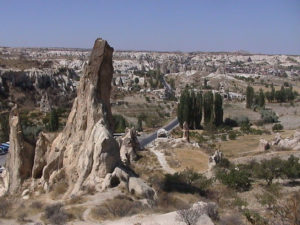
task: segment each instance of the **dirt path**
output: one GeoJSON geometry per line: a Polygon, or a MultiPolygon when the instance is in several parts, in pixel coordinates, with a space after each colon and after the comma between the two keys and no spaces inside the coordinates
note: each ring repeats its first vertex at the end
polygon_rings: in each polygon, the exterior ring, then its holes
{"type": "Polygon", "coordinates": [[[159,162],[162,167],[163,170],[167,173],[172,174],[176,172],[173,168],[171,168],[166,160],[164,153],[161,152],[157,150],[156,151],[154,147],[150,147],[149,150],[156,155],[157,158],[159,162]]]}

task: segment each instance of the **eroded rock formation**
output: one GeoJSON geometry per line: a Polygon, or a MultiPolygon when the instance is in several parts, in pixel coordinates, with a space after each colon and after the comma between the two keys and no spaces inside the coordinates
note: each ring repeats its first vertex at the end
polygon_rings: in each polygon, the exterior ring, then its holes
{"type": "Polygon", "coordinates": [[[267,150],[271,148],[274,150],[300,150],[300,131],[296,131],[293,136],[292,136],[288,138],[282,138],[279,133],[277,133],[272,141],[270,142],[264,139],[261,139],[259,143],[258,150],[262,150],[261,151],[267,150]]]}
{"type": "Polygon", "coordinates": [[[35,151],[34,164],[32,170],[32,177],[36,179],[36,178],[40,178],[42,175],[43,169],[46,165],[47,164],[47,160],[48,152],[49,154],[51,148],[51,144],[56,136],[56,134],[54,133],[47,133],[41,132],[38,137],[38,139],[36,143],[35,151]]]}
{"type": "Polygon", "coordinates": [[[110,103],[111,82],[113,73],[112,58],[113,48],[111,48],[105,40],[96,39],[93,50],[91,54],[89,62],[85,69],[83,77],[81,77],[79,86],[77,90],[77,97],[74,101],[73,106],[64,129],[56,138],[53,142],[48,156],[46,166],[44,167],[42,177],[47,187],[51,186],[51,180],[56,180],[52,177],[59,173],[58,171],[63,170],[69,185],[68,193],[72,194],[76,194],[83,186],[90,185],[96,186],[101,183],[106,174],[111,172],[121,163],[119,148],[118,144],[110,132],[113,124],[110,103]]]}
{"type": "Polygon", "coordinates": [[[19,191],[24,180],[31,177],[32,167],[33,167],[34,149],[31,145],[24,141],[20,123],[20,119],[18,110],[17,106],[14,106],[11,111],[9,116],[10,132],[10,148],[7,159],[6,164],[6,168],[8,169],[9,173],[8,185],[8,189],[11,194],[15,193],[19,191]]]}
{"type": "Polygon", "coordinates": [[[141,150],[140,149],[140,145],[139,142],[137,138],[137,134],[135,129],[133,128],[129,129],[126,129],[126,133],[122,139],[121,138],[121,142],[120,153],[121,159],[125,164],[129,164],[137,159],[137,151],[141,150]]]}

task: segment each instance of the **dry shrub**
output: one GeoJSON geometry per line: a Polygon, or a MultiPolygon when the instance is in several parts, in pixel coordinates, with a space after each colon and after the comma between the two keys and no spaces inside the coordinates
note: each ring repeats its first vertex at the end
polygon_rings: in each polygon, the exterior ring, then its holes
{"type": "Polygon", "coordinates": [[[141,202],[132,200],[132,199],[123,195],[110,200],[108,200],[101,205],[96,207],[92,210],[92,214],[94,218],[99,219],[105,219],[116,218],[134,215],[144,210],[145,208],[142,204],[141,202]]]}
{"type": "Polygon", "coordinates": [[[63,208],[63,205],[59,203],[58,203],[46,207],[45,212],[45,216],[48,221],[53,224],[60,225],[66,224],[66,223],[71,216],[71,215],[66,212],[63,208]]]}
{"type": "Polygon", "coordinates": [[[225,216],[224,217],[220,219],[219,225],[244,225],[244,223],[240,214],[238,213],[234,213],[234,214],[232,213],[231,215],[225,216]]]}
{"type": "Polygon", "coordinates": [[[31,203],[30,207],[33,209],[42,209],[44,207],[42,203],[38,201],[35,201],[31,203]]]}
{"type": "Polygon", "coordinates": [[[71,205],[76,204],[80,204],[84,202],[86,200],[81,196],[71,196],[71,197],[67,202],[66,204],[71,205]]]}
{"type": "Polygon", "coordinates": [[[9,202],[6,198],[2,197],[1,199],[0,197],[0,217],[4,218],[5,217],[6,217],[11,207],[11,205],[10,200],[9,202]]]}
{"type": "Polygon", "coordinates": [[[87,192],[87,194],[94,195],[97,191],[95,187],[96,186],[88,186],[86,190],[87,192]]]}
{"type": "Polygon", "coordinates": [[[184,209],[177,211],[177,220],[184,223],[188,225],[196,225],[200,217],[203,213],[201,210],[193,208],[187,208],[189,209],[184,209]]]}
{"type": "Polygon", "coordinates": [[[77,219],[81,221],[83,221],[83,220],[82,216],[84,212],[87,209],[84,207],[79,206],[77,207],[73,207],[69,208],[66,210],[69,215],[71,215],[72,218],[77,219]]]}
{"type": "Polygon", "coordinates": [[[51,196],[54,200],[55,199],[59,196],[63,194],[67,191],[68,187],[68,184],[64,181],[61,180],[60,182],[55,184],[52,189],[51,196]]]}
{"type": "Polygon", "coordinates": [[[28,215],[24,212],[23,212],[19,214],[17,218],[17,221],[21,223],[27,222],[26,218],[27,216],[28,215]]]}
{"type": "Polygon", "coordinates": [[[174,194],[162,192],[158,196],[157,206],[159,210],[160,211],[169,212],[171,211],[183,209],[187,207],[188,205],[187,203],[173,195],[174,194]]]}
{"type": "Polygon", "coordinates": [[[219,220],[219,218],[218,205],[216,203],[210,202],[209,202],[207,206],[207,214],[211,219],[215,221],[219,220]]]}
{"type": "Polygon", "coordinates": [[[282,204],[275,205],[272,211],[273,214],[277,221],[278,221],[277,224],[291,224],[296,225],[300,224],[300,191],[296,192],[295,192],[282,204]]]}

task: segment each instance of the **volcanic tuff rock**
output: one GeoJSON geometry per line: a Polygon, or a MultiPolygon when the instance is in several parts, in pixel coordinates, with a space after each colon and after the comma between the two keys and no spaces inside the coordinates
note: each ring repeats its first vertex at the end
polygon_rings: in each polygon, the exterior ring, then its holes
{"type": "Polygon", "coordinates": [[[23,181],[31,176],[34,154],[34,150],[31,145],[24,141],[21,129],[20,120],[17,105],[11,111],[9,116],[10,130],[10,149],[6,163],[6,168],[8,169],[9,173],[8,191],[11,193],[15,193],[20,190],[23,181]]]}
{"type": "Polygon", "coordinates": [[[40,178],[42,175],[43,169],[45,165],[46,167],[48,152],[50,152],[51,144],[56,136],[56,134],[54,133],[47,133],[41,132],[38,137],[38,139],[36,143],[35,151],[34,164],[32,170],[32,177],[36,179],[36,178],[40,178]]]}
{"type": "Polygon", "coordinates": [[[126,133],[122,139],[121,142],[120,152],[121,160],[126,164],[131,164],[129,163],[137,159],[137,151],[140,150],[140,146],[139,142],[137,138],[137,134],[135,129],[133,128],[129,129],[127,129],[126,133]]]}
{"type": "Polygon", "coordinates": [[[73,106],[64,129],[56,138],[53,142],[47,160],[47,164],[44,168],[42,177],[47,187],[52,186],[51,181],[56,174],[62,174],[56,171],[63,170],[69,185],[69,189],[67,194],[76,194],[84,186],[95,186],[100,185],[106,174],[112,172],[121,161],[118,143],[113,137],[110,131],[113,125],[110,104],[110,100],[111,82],[113,73],[112,58],[113,48],[111,48],[105,40],[96,39],[90,59],[83,76],[81,77],[79,86],[77,90],[77,97],[74,101],[73,106]]]}
{"type": "Polygon", "coordinates": [[[261,151],[270,149],[272,147],[276,149],[274,150],[278,149],[280,150],[285,149],[296,150],[296,151],[300,150],[300,131],[295,131],[294,135],[288,138],[282,138],[279,133],[276,134],[274,138],[271,142],[266,141],[265,139],[261,139],[259,145],[258,149],[261,150],[261,151]]]}

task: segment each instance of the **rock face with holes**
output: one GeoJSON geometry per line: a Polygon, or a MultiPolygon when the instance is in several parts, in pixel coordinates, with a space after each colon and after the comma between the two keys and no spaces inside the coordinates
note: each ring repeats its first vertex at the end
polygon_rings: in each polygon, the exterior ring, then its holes
{"type": "Polygon", "coordinates": [[[82,187],[87,186],[100,186],[107,173],[111,173],[121,162],[119,148],[118,144],[111,134],[113,123],[110,105],[110,100],[111,84],[113,72],[112,59],[113,50],[105,40],[96,39],[88,64],[85,69],[84,74],[81,78],[79,86],[77,90],[77,96],[74,102],[65,127],[63,131],[56,137],[51,146],[47,159],[46,165],[43,169],[42,178],[46,188],[52,187],[51,180],[55,180],[55,174],[62,174],[57,171],[63,170],[69,185],[67,194],[78,194],[82,187]]]}
{"type": "Polygon", "coordinates": [[[17,106],[14,106],[11,111],[9,116],[10,132],[10,148],[7,159],[6,163],[6,167],[8,170],[8,189],[9,193],[13,194],[18,192],[21,188],[22,184],[24,180],[31,177],[32,168],[33,166],[34,152],[34,148],[28,143],[24,141],[20,123],[20,119],[18,110],[17,106]]]}
{"type": "Polygon", "coordinates": [[[140,149],[140,145],[139,142],[137,138],[137,133],[135,129],[133,128],[129,129],[126,129],[126,133],[122,139],[121,140],[120,155],[121,159],[125,164],[129,165],[131,162],[136,160],[137,158],[137,151],[141,150],[140,149]]]}

